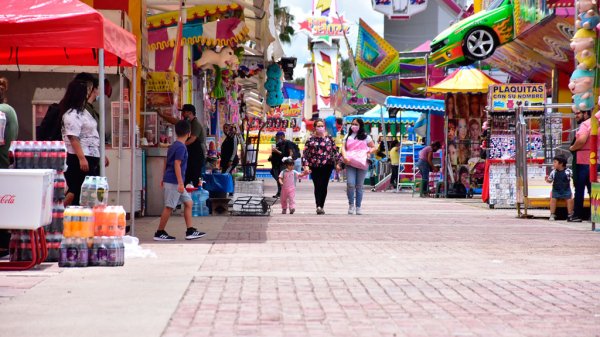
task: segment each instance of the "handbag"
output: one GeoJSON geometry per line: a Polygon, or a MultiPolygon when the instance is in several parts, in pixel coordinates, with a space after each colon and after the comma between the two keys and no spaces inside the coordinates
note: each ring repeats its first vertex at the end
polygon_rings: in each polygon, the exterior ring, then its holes
{"type": "Polygon", "coordinates": [[[369,149],[365,141],[349,138],[346,141],[346,157],[348,161],[347,165],[351,166],[355,168],[363,170],[367,170],[369,166],[368,161],[368,155],[369,149]]]}

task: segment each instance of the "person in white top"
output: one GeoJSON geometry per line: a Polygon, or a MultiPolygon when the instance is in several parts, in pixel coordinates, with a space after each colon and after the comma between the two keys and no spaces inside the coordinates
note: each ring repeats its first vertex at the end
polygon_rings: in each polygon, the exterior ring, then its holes
{"type": "Polygon", "coordinates": [[[67,169],[64,174],[68,189],[67,195],[65,199],[65,205],[78,205],[81,186],[87,175],[94,176],[99,175],[100,140],[96,121],[92,115],[85,109],[85,104],[89,96],[93,90],[91,83],[83,81],[73,80],[67,88],[65,95],[59,104],[62,121],[62,134],[67,150],[67,169]]]}
{"type": "Polygon", "coordinates": [[[364,123],[362,119],[357,118],[352,121],[350,129],[342,147],[341,153],[343,160],[346,165],[347,175],[347,194],[349,205],[348,214],[353,214],[362,215],[361,207],[363,195],[364,181],[369,166],[368,161],[369,155],[377,150],[373,141],[369,135],[367,135],[364,129],[364,123]]]}

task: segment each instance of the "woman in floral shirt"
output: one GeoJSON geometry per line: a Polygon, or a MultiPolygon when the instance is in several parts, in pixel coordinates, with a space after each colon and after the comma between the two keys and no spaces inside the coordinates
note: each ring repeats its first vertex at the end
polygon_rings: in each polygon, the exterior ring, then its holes
{"type": "Polygon", "coordinates": [[[327,196],[327,190],[330,176],[337,163],[340,161],[340,155],[336,146],[333,138],[327,134],[324,121],[319,119],[314,122],[315,131],[311,137],[306,141],[302,159],[305,170],[311,172],[312,181],[313,181],[316,206],[316,213],[320,215],[325,214],[323,207],[327,196]]]}

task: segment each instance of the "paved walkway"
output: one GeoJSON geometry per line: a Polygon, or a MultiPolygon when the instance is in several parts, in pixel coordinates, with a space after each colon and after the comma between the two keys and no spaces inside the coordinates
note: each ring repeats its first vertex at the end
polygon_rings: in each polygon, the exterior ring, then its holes
{"type": "MultiPolygon", "coordinates": [[[[0,336],[282,336],[588,336],[600,336],[600,234],[589,231],[589,223],[571,224],[541,220],[516,220],[514,211],[486,209],[477,205],[449,200],[412,198],[406,194],[365,192],[364,216],[348,216],[343,184],[332,183],[324,217],[314,214],[311,183],[299,184],[298,211],[295,215],[281,215],[277,205],[273,217],[223,217],[195,218],[198,227],[209,232],[207,238],[198,241],[157,244],[150,240],[158,219],[146,218],[138,221],[138,233],[144,247],[155,251],[159,258],[129,259],[123,268],[58,269],[54,264],[33,271],[0,274],[0,336]],[[31,323],[24,317],[31,314],[31,323]]],[[[183,237],[183,217],[174,215],[167,229],[173,235],[183,237]]]]}

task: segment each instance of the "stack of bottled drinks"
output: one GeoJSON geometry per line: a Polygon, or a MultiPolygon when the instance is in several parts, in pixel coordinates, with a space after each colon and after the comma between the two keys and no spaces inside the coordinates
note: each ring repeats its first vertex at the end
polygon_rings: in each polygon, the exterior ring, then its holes
{"type": "Polygon", "coordinates": [[[86,176],[81,188],[80,201],[80,205],[88,207],[94,207],[100,205],[107,205],[108,196],[109,190],[108,182],[106,177],[86,176]]]}
{"type": "Polygon", "coordinates": [[[64,171],[66,162],[66,157],[67,155],[64,142],[60,141],[12,141],[9,151],[12,153],[14,160],[14,168],[19,169],[53,169],[59,171],[64,171]]]}
{"type": "Polygon", "coordinates": [[[90,266],[124,266],[125,255],[123,237],[125,233],[126,221],[126,213],[122,206],[101,206],[94,207],[94,213],[95,217],[94,224],[94,236],[90,253],[90,266]]]}
{"type": "Polygon", "coordinates": [[[123,236],[125,232],[125,210],[120,206],[108,206],[100,205],[93,208],[78,206],[69,206],[64,213],[64,237],[61,244],[59,266],[64,267],[108,266],[124,266],[124,251],[123,236]]]}
{"type": "MultiPolygon", "coordinates": [[[[10,146],[10,150],[15,162],[14,167],[18,169],[54,169],[54,193],[53,198],[52,223],[45,228],[48,253],[47,262],[57,262],[59,259],[63,227],[63,218],[65,191],[66,184],[63,172],[65,168],[66,152],[64,142],[56,141],[13,141],[10,146]]],[[[11,232],[11,239],[9,249],[11,261],[31,261],[31,239],[27,231],[15,230],[11,232]]]]}

